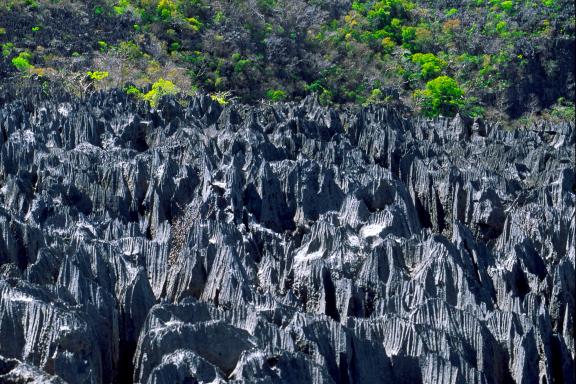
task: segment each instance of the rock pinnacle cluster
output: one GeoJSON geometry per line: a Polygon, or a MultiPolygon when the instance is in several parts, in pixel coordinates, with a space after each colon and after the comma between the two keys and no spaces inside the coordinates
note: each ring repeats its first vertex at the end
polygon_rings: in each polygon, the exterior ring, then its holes
{"type": "Polygon", "coordinates": [[[119,91],[105,91],[80,99],[64,94],[49,98],[35,92],[0,103],[0,383],[147,383],[396,383],[574,383],[575,240],[575,129],[573,123],[541,123],[514,130],[483,120],[417,118],[386,106],[329,109],[310,97],[301,102],[251,106],[231,104],[224,107],[204,95],[181,101],[167,97],[155,109],[119,91]]]}

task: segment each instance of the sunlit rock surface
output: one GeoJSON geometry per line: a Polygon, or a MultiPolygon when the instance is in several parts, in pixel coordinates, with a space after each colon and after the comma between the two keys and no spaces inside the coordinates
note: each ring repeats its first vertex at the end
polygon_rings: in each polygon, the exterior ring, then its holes
{"type": "Polygon", "coordinates": [[[312,98],[298,104],[253,107],[221,106],[204,96],[181,103],[166,98],[155,111],[119,92],[94,95],[82,102],[64,95],[49,100],[33,92],[25,98],[0,102],[0,382],[5,383],[287,383],[574,383],[575,235],[575,132],[573,124],[545,124],[512,131],[488,122],[467,122],[457,118],[431,121],[403,116],[402,112],[380,107],[335,111],[320,107],[312,98]]]}

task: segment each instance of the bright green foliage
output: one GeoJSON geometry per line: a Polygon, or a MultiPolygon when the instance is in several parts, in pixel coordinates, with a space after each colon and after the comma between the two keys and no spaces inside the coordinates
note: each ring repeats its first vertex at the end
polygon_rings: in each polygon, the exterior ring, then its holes
{"type": "Polygon", "coordinates": [[[98,41],[98,46],[100,51],[103,52],[107,51],[108,49],[108,44],[104,41],[98,41]]]}
{"type": "Polygon", "coordinates": [[[419,64],[421,69],[421,77],[424,79],[430,79],[439,75],[446,66],[447,64],[445,61],[437,57],[431,53],[421,54],[423,53],[416,53],[411,58],[412,62],[419,64]]]}
{"type": "Polygon", "coordinates": [[[175,2],[176,1],[168,0],[160,0],[156,6],[157,12],[160,17],[164,19],[168,19],[172,17],[173,13],[175,15],[177,10],[177,6],[175,2]]]}
{"type": "Polygon", "coordinates": [[[274,102],[278,102],[281,101],[286,98],[286,92],[282,90],[278,89],[271,89],[266,92],[266,98],[274,102]]]}
{"type": "Polygon", "coordinates": [[[320,92],[321,92],[326,89],[324,87],[319,80],[317,80],[306,86],[306,91],[311,92],[315,92],[313,93],[320,92]]]}
{"type": "Polygon", "coordinates": [[[0,47],[2,52],[3,57],[7,57],[11,54],[13,47],[14,49],[14,44],[10,42],[6,43],[0,43],[0,47]]]}
{"type": "Polygon", "coordinates": [[[203,24],[197,16],[192,10],[197,10],[203,6],[202,0],[152,0],[130,1],[126,2],[132,5],[133,12],[139,13],[144,24],[160,22],[166,26],[171,26],[175,24],[193,31],[199,31],[203,24]]]}
{"type": "MultiPolygon", "coordinates": [[[[352,5],[352,11],[344,17],[345,25],[341,30],[346,39],[354,39],[363,43],[374,45],[386,38],[388,38],[400,44],[402,30],[402,26],[406,19],[409,11],[413,8],[413,4],[405,0],[383,0],[381,1],[355,1],[352,5]]],[[[383,47],[385,51],[390,47],[383,47]]]]}
{"type": "Polygon", "coordinates": [[[109,76],[109,72],[105,71],[88,71],[87,74],[90,79],[96,81],[101,81],[108,77],[109,76]]]}
{"type": "Polygon", "coordinates": [[[393,19],[400,20],[398,19],[405,16],[406,11],[405,6],[405,2],[397,0],[386,0],[374,2],[371,6],[366,4],[367,13],[366,15],[372,29],[379,30],[391,25],[393,19]]]}
{"type": "Polygon", "coordinates": [[[385,100],[383,92],[380,89],[376,88],[370,92],[370,96],[363,102],[364,105],[375,104],[380,103],[385,100]]]}
{"type": "Polygon", "coordinates": [[[202,28],[203,24],[201,21],[194,17],[188,17],[190,18],[186,18],[186,20],[190,29],[197,32],[202,28]]]}
{"type": "Polygon", "coordinates": [[[118,4],[115,6],[113,8],[116,15],[123,15],[127,12],[130,5],[130,4],[129,0],[119,0],[118,4]]]}
{"type": "Polygon", "coordinates": [[[35,9],[38,8],[39,4],[37,0],[26,0],[25,2],[31,9],[35,9]]]}
{"type": "Polygon", "coordinates": [[[507,12],[511,12],[514,6],[514,1],[512,0],[489,0],[489,2],[492,6],[493,11],[494,10],[503,10],[507,12]]]}
{"type": "Polygon", "coordinates": [[[140,98],[144,95],[143,94],[141,90],[134,86],[129,86],[125,88],[125,90],[126,94],[140,98]]]}
{"type": "Polygon", "coordinates": [[[249,65],[251,61],[248,59],[239,59],[234,65],[234,71],[237,72],[241,72],[249,65]]]}
{"type": "Polygon", "coordinates": [[[175,95],[180,91],[178,87],[172,82],[161,78],[152,85],[152,89],[150,91],[143,95],[143,99],[149,102],[152,107],[156,107],[161,97],[169,95],[175,95]]]}
{"type": "Polygon", "coordinates": [[[498,34],[502,34],[506,32],[507,30],[507,24],[505,21],[501,21],[496,24],[496,30],[498,34]]]}
{"type": "Polygon", "coordinates": [[[463,97],[464,93],[460,88],[457,82],[449,76],[441,76],[426,83],[426,89],[422,90],[418,90],[414,92],[414,96],[420,105],[424,114],[429,117],[435,117],[440,115],[447,116],[453,116],[463,105],[463,97]]]}
{"type": "Polygon", "coordinates": [[[244,71],[247,66],[251,63],[251,60],[247,59],[243,59],[240,53],[237,52],[233,54],[232,53],[231,58],[233,62],[233,68],[235,73],[240,73],[244,71]]]}
{"type": "Polygon", "coordinates": [[[324,89],[320,95],[319,98],[319,102],[323,105],[329,105],[333,103],[333,99],[334,97],[332,92],[327,89],[324,89]]]}
{"type": "Polygon", "coordinates": [[[0,27],[0,35],[2,35],[6,34],[6,29],[2,27],[0,27]]]}
{"type": "Polygon", "coordinates": [[[39,31],[41,28],[42,27],[36,26],[34,27],[32,27],[32,31],[35,32],[39,31]]]}
{"type": "Polygon", "coordinates": [[[20,71],[22,72],[26,72],[33,68],[33,66],[29,61],[31,58],[31,54],[27,52],[21,52],[18,56],[13,58],[11,61],[14,66],[20,71]]]}
{"type": "Polygon", "coordinates": [[[215,12],[213,19],[214,23],[218,24],[222,24],[224,22],[225,18],[224,13],[221,11],[219,10],[215,12]]]}
{"type": "Polygon", "coordinates": [[[416,38],[416,28],[411,26],[407,26],[402,28],[402,41],[406,44],[407,44],[412,41],[416,38]]]}
{"type": "Polygon", "coordinates": [[[454,8],[449,9],[446,13],[446,16],[449,17],[450,17],[458,13],[458,9],[454,8]]]}
{"type": "Polygon", "coordinates": [[[513,1],[507,0],[508,1],[503,1],[500,5],[502,9],[508,12],[510,12],[512,9],[514,5],[513,1]]]}
{"type": "Polygon", "coordinates": [[[215,101],[222,106],[226,105],[229,103],[228,99],[228,95],[230,95],[226,92],[218,92],[213,94],[212,95],[211,93],[210,98],[215,101]]]}

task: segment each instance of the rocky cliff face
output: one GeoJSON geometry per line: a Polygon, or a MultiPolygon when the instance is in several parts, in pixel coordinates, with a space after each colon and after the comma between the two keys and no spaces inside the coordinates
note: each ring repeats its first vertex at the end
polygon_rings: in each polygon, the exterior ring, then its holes
{"type": "Polygon", "coordinates": [[[459,119],[434,121],[411,119],[391,109],[373,107],[356,111],[329,111],[309,99],[298,105],[223,108],[206,97],[195,98],[185,107],[168,98],[154,111],[118,92],[97,94],[79,102],[64,95],[48,100],[33,92],[26,97],[5,101],[0,107],[0,382],[143,383],[249,382],[254,383],[574,383],[575,219],[574,125],[568,124],[534,126],[513,132],[484,122],[469,124],[459,119]]]}

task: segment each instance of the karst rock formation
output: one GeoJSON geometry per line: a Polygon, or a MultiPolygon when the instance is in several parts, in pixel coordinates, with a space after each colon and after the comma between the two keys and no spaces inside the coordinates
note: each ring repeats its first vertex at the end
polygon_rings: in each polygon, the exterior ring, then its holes
{"type": "Polygon", "coordinates": [[[64,94],[49,98],[35,91],[0,102],[0,383],[397,383],[574,383],[575,246],[575,129],[572,123],[543,123],[512,130],[489,121],[441,118],[433,120],[408,116],[401,110],[383,106],[329,109],[310,97],[301,102],[253,106],[230,104],[224,107],[204,95],[181,101],[167,97],[155,109],[119,91],[99,92],[81,99],[64,94]]]}

